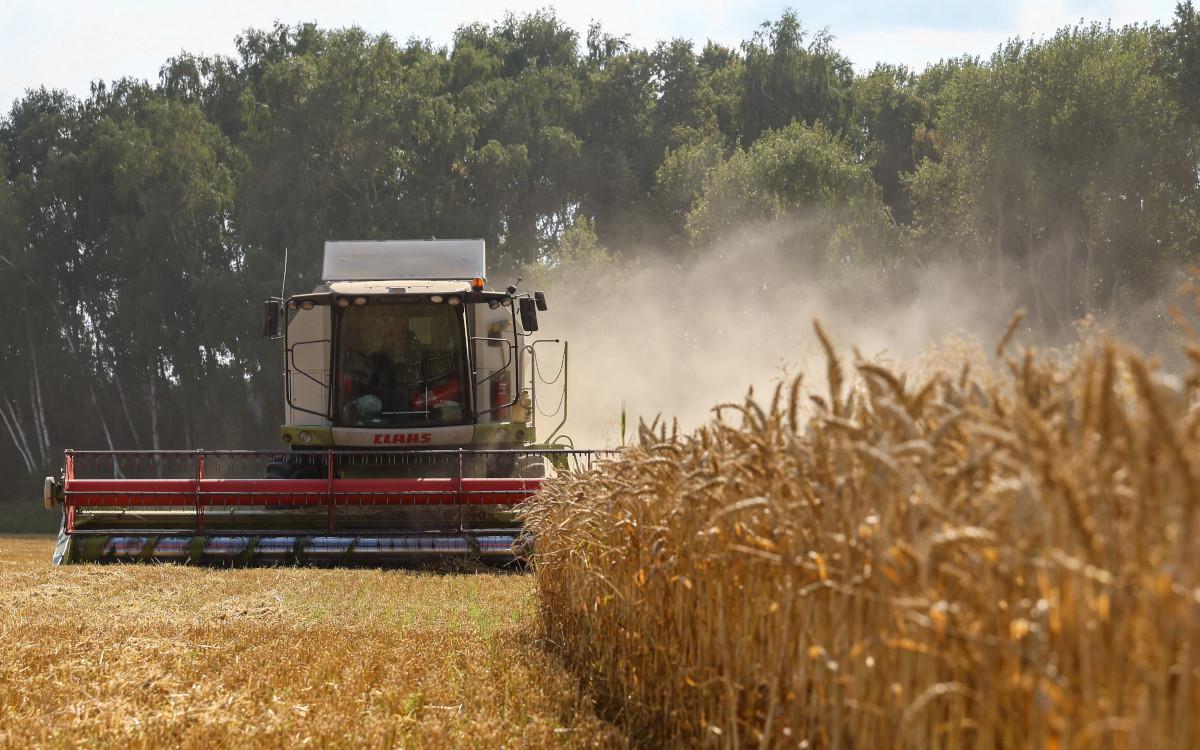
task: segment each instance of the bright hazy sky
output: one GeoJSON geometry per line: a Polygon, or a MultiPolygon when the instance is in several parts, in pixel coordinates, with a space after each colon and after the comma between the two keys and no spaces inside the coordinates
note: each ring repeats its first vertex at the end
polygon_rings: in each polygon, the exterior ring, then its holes
{"type": "MultiPolygon", "coordinates": [[[[85,95],[92,79],[109,80],[128,75],[154,80],[163,61],[181,51],[203,54],[233,54],[236,34],[249,27],[268,27],[277,20],[289,23],[315,21],[324,28],[358,25],[373,33],[387,32],[401,40],[416,36],[444,46],[457,26],[468,22],[497,20],[505,10],[524,12],[551,5],[545,2],[450,0],[415,2],[376,0],[207,0],[0,0],[0,112],[6,112],[25,89],[46,86],[85,95]]],[[[761,21],[778,18],[784,8],[793,7],[808,30],[827,28],[836,38],[835,45],[862,70],[878,61],[901,62],[919,69],[929,62],[966,52],[986,55],[1011,36],[1041,36],[1076,21],[1170,22],[1175,0],[982,0],[955,2],[932,0],[911,5],[893,0],[864,0],[857,2],[744,0],[562,0],[552,4],[561,18],[582,34],[593,19],[610,33],[627,36],[637,46],[650,46],[657,40],[678,37],[735,45],[750,36],[761,21]]]]}

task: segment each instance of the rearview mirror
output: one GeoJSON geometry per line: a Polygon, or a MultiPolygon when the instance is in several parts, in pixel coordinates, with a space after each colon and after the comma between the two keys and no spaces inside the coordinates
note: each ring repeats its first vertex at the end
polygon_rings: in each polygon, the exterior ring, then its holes
{"type": "Polygon", "coordinates": [[[537,312],[537,306],[535,300],[527,297],[519,299],[519,309],[522,326],[525,332],[530,333],[538,331],[537,312]]]}
{"type": "Polygon", "coordinates": [[[281,305],[279,301],[271,299],[264,303],[263,335],[272,338],[279,336],[280,324],[280,313],[281,305]]]}
{"type": "Polygon", "coordinates": [[[533,293],[536,306],[539,311],[544,311],[548,310],[548,306],[545,293],[541,291],[537,291],[533,293]]]}

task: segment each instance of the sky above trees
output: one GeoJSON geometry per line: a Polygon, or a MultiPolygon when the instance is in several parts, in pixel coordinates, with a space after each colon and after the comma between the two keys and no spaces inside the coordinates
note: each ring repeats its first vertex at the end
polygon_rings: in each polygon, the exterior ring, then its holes
{"type": "MultiPolygon", "coordinates": [[[[371,33],[388,33],[402,41],[414,36],[447,45],[460,24],[497,21],[501,8],[522,14],[552,4],[538,0],[512,0],[502,5],[482,0],[453,0],[436,3],[380,3],[369,0],[270,0],[248,3],[237,0],[117,0],[100,4],[86,0],[4,0],[0,26],[0,108],[7,109],[26,89],[44,86],[86,96],[91,81],[133,76],[154,81],[163,60],[181,53],[234,55],[234,37],[247,28],[312,20],[325,29],[356,25],[371,33]]],[[[968,53],[987,56],[1012,36],[1041,36],[1079,20],[1123,23],[1169,21],[1174,8],[1173,0],[985,0],[969,3],[941,0],[913,4],[874,0],[844,3],[792,2],[777,0],[608,0],[603,3],[580,0],[560,0],[552,5],[561,19],[582,33],[593,20],[637,46],[652,46],[658,40],[682,37],[702,43],[708,38],[731,47],[748,38],[764,19],[777,18],[787,6],[795,9],[806,29],[828,29],[836,37],[838,49],[861,71],[881,62],[905,64],[918,70],[942,58],[968,53]]]]}

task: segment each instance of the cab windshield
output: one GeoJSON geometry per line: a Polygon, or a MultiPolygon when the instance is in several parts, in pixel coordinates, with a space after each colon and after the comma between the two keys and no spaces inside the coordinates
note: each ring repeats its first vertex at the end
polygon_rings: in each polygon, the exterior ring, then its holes
{"type": "Polygon", "coordinates": [[[336,424],[340,426],[392,429],[457,424],[466,421],[468,389],[465,322],[461,306],[412,301],[396,302],[390,301],[340,308],[337,326],[337,385],[336,424]]]}

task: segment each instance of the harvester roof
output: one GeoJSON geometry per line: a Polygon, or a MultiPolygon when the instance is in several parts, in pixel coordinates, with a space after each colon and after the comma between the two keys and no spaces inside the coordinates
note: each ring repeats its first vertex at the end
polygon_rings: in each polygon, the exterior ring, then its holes
{"type": "Polygon", "coordinates": [[[462,240],[326,241],[322,279],[327,282],[406,281],[455,280],[464,281],[486,277],[486,257],[485,244],[482,239],[462,240]]]}

